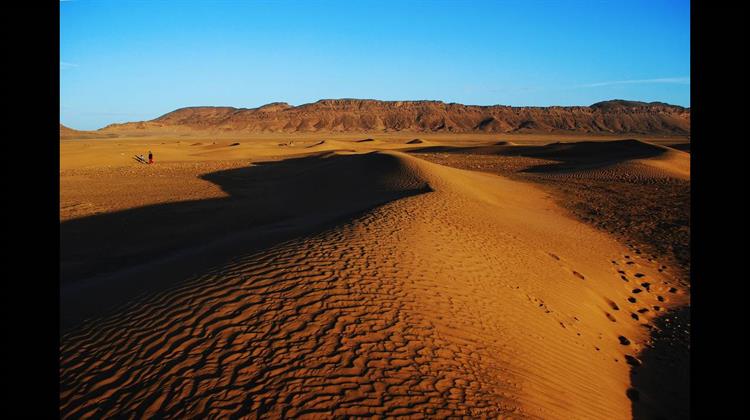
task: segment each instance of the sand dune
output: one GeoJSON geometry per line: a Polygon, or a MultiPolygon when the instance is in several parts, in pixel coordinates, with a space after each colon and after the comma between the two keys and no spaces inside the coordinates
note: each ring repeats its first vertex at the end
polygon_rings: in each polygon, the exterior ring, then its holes
{"type": "Polygon", "coordinates": [[[689,153],[690,153],[690,143],[688,142],[686,143],[682,142],[684,143],[679,143],[669,144],[668,146],[677,150],[683,151],[689,153]]]}
{"type": "Polygon", "coordinates": [[[491,144],[465,147],[443,146],[422,147],[409,150],[416,153],[435,153],[446,152],[456,154],[519,156],[538,160],[539,165],[531,165],[524,171],[555,176],[581,177],[607,179],[668,179],[672,178],[688,180],[690,175],[690,154],[667,147],[637,140],[630,139],[604,142],[598,141],[555,143],[544,145],[523,146],[504,141],[491,144]]]}
{"type": "Polygon", "coordinates": [[[690,162],[688,154],[650,142],[630,139],[613,141],[553,142],[545,144],[526,144],[520,145],[486,142],[469,146],[457,144],[407,149],[411,153],[430,161],[453,167],[492,173],[539,185],[555,197],[556,202],[578,219],[615,235],[623,242],[633,244],[683,271],[686,279],[690,264],[689,237],[690,215],[690,162]]]}
{"type": "MultiPolygon", "coordinates": [[[[381,415],[558,418],[631,418],[634,395],[649,404],[648,388],[632,389],[631,376],[648,341],[652,320],[667,309],[685,304],[689,295],[656,261],[638,255],[606,234],[569,217],[545,192],[533,186],[494,175],[445,167],[396,151],[360,151],[354,142],[327,141],[274,149],[308,156],[267,161],[255,158],[252,165],[204,174],[203,180],[220,187],[225,196],[195,201],[159,204],[63,222],[63,286],[60,305],[65,317],[61,342],[61,413],[64,418],[124,416],[147,417],[292,417],[321,418],[381,415]],[[124,270],[130,261],[148,261],[150,266],[124,270]]],[[[609,161],[645,165],[673,176],[685,170],[684,153],[630,142],[609,146],[609,161]]],[[[594,145],[551,145],[537,152],[561,159],[556,165],[598,165],[586,160],[602,154],[594,145]]],[[[532,154],[516,144],[491,145],[497,153],[532,154]]],[[[223,150],[224,157],[250,151],[245,143],[223,150]]]]}
{"type": "Polygon", "coordinates": [[[689,179],[690,161],[689,155],[666,147],[635,140],[623,140],[610,142],[585,142],[552,144],[539,149],[529,148],[525,149],[517,148],[506,151],[510,154],[517,154],[530,157],[550,159],[557,161],[558,163],[531,168],[530,171],[552,174],[564,174],[571,176],[599,177],[603,179],[618,179],[632,177],[643,179],[668,178],[689,179]]]}

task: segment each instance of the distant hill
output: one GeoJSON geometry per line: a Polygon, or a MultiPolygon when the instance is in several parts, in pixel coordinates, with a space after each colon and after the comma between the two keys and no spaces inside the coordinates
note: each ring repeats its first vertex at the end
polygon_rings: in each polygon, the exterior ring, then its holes
{"type": "Polygon", "coordinates": [[[435,101],[386,101],[355,99],[327,99],[298,106],[292,106],[286,103],[272,103],[256,108],[210,107],[191,107],[178,109],[153,120],[110,125],[100,130],[100,133],[136,132],[177,128],[218,132],[231,131],[256,132],[386,132],[400,131],[414,132],[495,133],[561,133],[686,135],[690,133],[690,109],[658,102],[650,103],[620,100],[605,101],[588,106],[562,107],[558,106],[544,107],[477,106],[435,101]]]}
{"type": "Polygon", "coordinates": [[[82,132],[78,130],[72,129],[62,124],[60,124],[60,137],[63,138],[70,137],[74,137],[82,133],[82,132]]]}
{"type": "Polygon", "coordinates": [[[105,132],[101,130],[95,131],[86,131],[73,129],[64,125],[60,123],[60,139],[83,139],[106,138],[113,138],[117,137],[117,133],[111,133],[105,132]]]}

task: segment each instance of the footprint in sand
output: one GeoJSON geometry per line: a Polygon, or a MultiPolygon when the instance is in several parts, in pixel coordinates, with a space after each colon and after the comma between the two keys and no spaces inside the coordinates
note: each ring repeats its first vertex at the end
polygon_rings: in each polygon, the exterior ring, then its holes
{"type": "Polygon", "coordinates": [[[629,297],[627,300],[632,303],[636,303],[637,299],[636,301],[636,298],[632,297],[629,297]]]}
{"type": "MultiPolygon", "coordinates": [[[[585,276],[582,274],[574,270],[571,270],[573,275],[577,277],[582,280],[585,280],[585,276]]],[[[553,253],[548,252],[548,255],[554,259],[558,261],[561,261],[560,257],[553,253]]],[[[614,260],[613,263],[615,263],[614,260]]]]}
{"type": "Polygon", "coordinates": [[[606,317],[611,321],[613,322],[617,322],[615,318],[610,313],[606,312],[605,312],[606,317]]]}
{"type": "Polygon", "coordinates": [[[623,336],[619,336],[618,338],[621,345],[626,345],[626,346],[631,344],[630,340],[623,336]]]}
{"type": "Polygon", "coordinates": [[[618,311],[619,309],[618,305],[613,301],[609,299],[605,298],[605,300],[612,309],[618,311]]]}
{"type": "Polygon", "coordinates": [[[641,361],[635,357],[634,357],[630,355],[624,355],[626,362],[632,366],[636,367],[641,366],[641,361]]]}

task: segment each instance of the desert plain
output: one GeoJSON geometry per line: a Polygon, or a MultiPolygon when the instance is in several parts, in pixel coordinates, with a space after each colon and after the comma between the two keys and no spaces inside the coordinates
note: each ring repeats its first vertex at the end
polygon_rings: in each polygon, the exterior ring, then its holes
{"type": "Polygon", "coordinates": [[[518,418],[575,419],[684,418],[688,417],[690,275],[689,271],[690,141],[686,134],[464,133],[395,131],[259,133],[149,128],[112,134],[66,131],[60,141],[61,318],[60,355],[60,409],[62,418],[518,418]],[[153,151],[155,163],[147,166],[133,157],[153,151]]]}

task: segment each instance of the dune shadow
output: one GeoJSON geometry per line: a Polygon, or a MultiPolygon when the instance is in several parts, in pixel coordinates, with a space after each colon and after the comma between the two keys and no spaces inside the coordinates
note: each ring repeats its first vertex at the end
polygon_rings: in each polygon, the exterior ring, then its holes
{"type": "Polygon", "coordinates": [[[627,393],[632,405],[633,420],[690,419],[690,308],[686,306],[668,312],[654,320],[654,328],[651,333],[652,344],[639,354],[641,365],[631,367],[631,387],[627,393]]]}
{"type": "Polygon", "coordinates": [[[630,160],[656,157],[664,153],[669,149],[633,139],[610,141],[586,141],[565,143],[559,142],[543,145],[516,145],[506,142],[498,142],[491,145],[463,147],[447,146],[432,146],[409,149],[409,153],[442,153],[511,156],[517,156],[552,161],[548,164],[535,165],[520,172],[539,173],[601,167],[612,165],[630,160]]]}
{"type": "MultiPolygon", "coordinates": [[[[486,151],[487,147],[467,146],[422,146],[418,147],[403,149],[410,153],[442,153],[465,154],[481,154],[486,151]]],[[[405,144],[419,144],[411,142],[419,139],[415,139],[405,144]]],[[[484,153],[487,154],[496,154],[494,153],[484,153]]]]}
{"type": "Polygon", "coordinates": [[[608,166],[631,160],[638,159],[652,158],[664,154],[668,149],[647,143],[630,139],[604,142],[592,141],[569,143],[555,143],[544,146],[525,146],[521,149],[511,151],[520,156],[551,160],[555,162],[547,165],[539,165],[526,169],[525,172],[538,173],[571,170],[579,170],[583,168],[591,168],[608,166]]]}
{"type": "Polygon", "coordinates": [[[365,154],[343,155],[329,152],[277,161],[255,163],[247,167],[204,174],[201,178],[218,185],[228,197],[153,205],[66,221],[60,224],[60,282],[61,326],[64,330],[86,318],[99,315],[144,293],[157,292],[203,272],[207,267],[220,265],[235,256],[261,249],[298,236],[311,234],[351,219],[364,212],[393,200],[432,191],[425,182],[393,184],[393,174],[402,169],[400,160],[395,156],[374,152],[365,154]]]}
{"type": "Polygon", "coordinates": [[[667,146],[677,150],[683,151],[689,153],[690,153],[691,149],[691,144],[689,143],[673,143],[675,144],[671,144],[667,145],[667,146]]]}

